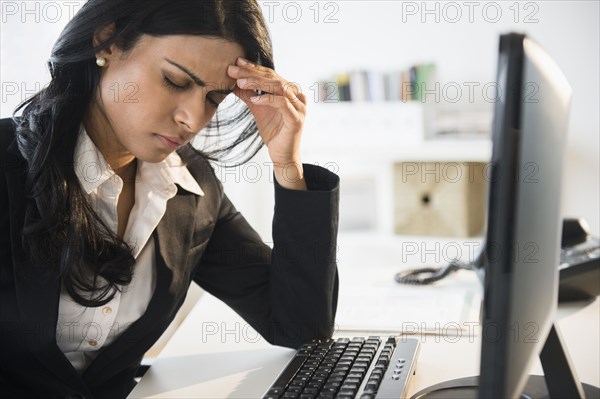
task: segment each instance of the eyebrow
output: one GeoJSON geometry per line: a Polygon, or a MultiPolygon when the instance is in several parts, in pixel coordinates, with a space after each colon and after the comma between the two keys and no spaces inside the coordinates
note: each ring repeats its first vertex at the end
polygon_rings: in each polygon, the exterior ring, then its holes
{"type": "MultiPolygon", "coordinates": [[[[192,72],[183,66],[167,58],[164,58],[167,62],[176,67],[188,75],[193,81],[197,85],[201,87],[206,87],[207,85],[205,82],[192,72]]],[[[210,92],[221,94],[229,94],[234,91],[230,89],[217,89],[210,92]]]]}

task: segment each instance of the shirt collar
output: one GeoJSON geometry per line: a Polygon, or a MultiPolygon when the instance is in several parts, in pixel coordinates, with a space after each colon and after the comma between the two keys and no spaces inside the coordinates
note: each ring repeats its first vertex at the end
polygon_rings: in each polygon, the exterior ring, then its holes
{"type": "MultiPolygon", "coordinates": [[[[156,189],[162,192],[173,191],[175,184],[196,195],[203,196],[204,192],[196,180],[191,174],[177,153],[173,152],[164,160],[158,163],[153,163],[138,161],[138,178],[146,180],[156,189]]],[[[74,169],[80,183],[88,195],[109,179],[116,175],[101,153],[91,139],[82,124],[74,155],[74,169]]]]}

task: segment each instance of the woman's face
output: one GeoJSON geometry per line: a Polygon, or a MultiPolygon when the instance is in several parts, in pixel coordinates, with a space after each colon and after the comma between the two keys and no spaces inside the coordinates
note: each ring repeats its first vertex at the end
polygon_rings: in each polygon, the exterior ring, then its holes
{"type": "Polygon", "coordinates": [[[110,158],[130,155],[147,162],[160,162],[177,148],[189,142],[211,119],[216,111],[216,107],[234,87],[236,81],[227,75],[227,67],[244,54],[240,45],[223,39],[202,36],[176,35],[155,37],[144,35],[131,51],[125,54],[115,46],[98,54],[108,59],[100,78],[96,116],[92,114],[93,126],[104,126],[101,130],[109,132],[96,134],[95,139],[106,142],[97,144],[100,148],[108,149],[112,153],[103,155],[110,158]]]}

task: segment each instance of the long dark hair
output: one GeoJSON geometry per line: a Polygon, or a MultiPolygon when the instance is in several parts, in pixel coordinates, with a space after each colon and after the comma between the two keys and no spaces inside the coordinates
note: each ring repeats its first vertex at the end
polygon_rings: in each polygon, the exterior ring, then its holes
{"type": "MultiPolygon", "coordinates": [[[[30,195],[23,232],[23,245],[35,264],[58,268],[65,288],[74,300],[83,306],[101,306],[113,298],[120,285],[126,285],[131,282],[135,261],[130,247],[105,225],[90,205],[74,171],[73,162],[76,143],[82,122],[99,84],[100,72],[95,63],[95,53],[114,43],[124,51],[131,50],[143,34],[156,36],[182,34],[220,37],[239,44],[249,60],[273,68],[272,44],[261,12],[256,0],[89,0],[67,25],[54,45],[48,64],[52,82],[33,97],[20,104],[13,115],[17,125],[17,136],[19,147],[29,166],[28,182],[30,195]],[[115,35],[94,49],[92,39],[96,29],[115,23],[115,35]],[[23,108],[21,118],[14,117],[23,108]]],[[[189,148],[181,153],[198,155],[213,159],[220,159],[244,142],[246,149],[238,152],[243,155],[242,163],[253,157],[262,145],[254,120],[248,108],[243,106],[223,119],[218,111],[201,135],[219,136],[226,125],[234,135],[233,139],[216,141],[221,144],[204,151],[189,148]]]]}

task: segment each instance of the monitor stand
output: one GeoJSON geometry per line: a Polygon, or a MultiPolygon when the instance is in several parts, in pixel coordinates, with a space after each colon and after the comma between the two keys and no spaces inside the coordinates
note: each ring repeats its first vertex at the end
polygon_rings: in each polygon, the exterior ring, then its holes
{"type": "MultiPolygon", "coordinates": [[[[568,356],[556,322],[551,329],[540,354],[540,359],[545,376],[531,375],[520,397],[524,399],[551,398],[600,398],[600,388],[587,384],[582,384],[577,377],[573,366],[568,356]]],[[[413,395],[411,399],[440,398],[449,399],[458,398],[463,399],[478,398],[478,376],[451,380],[426,388],[413,395]]]]}

